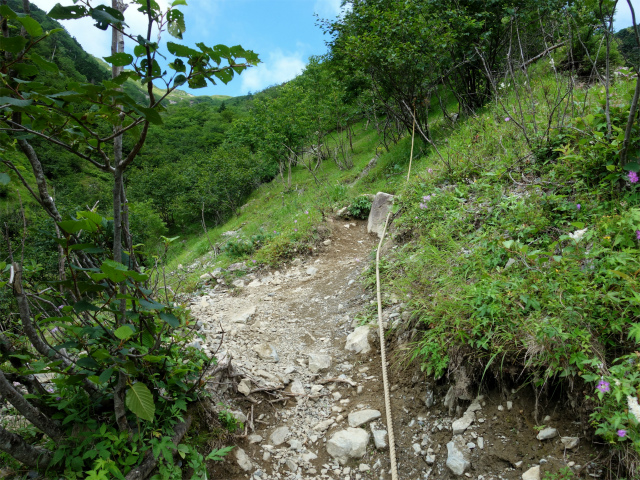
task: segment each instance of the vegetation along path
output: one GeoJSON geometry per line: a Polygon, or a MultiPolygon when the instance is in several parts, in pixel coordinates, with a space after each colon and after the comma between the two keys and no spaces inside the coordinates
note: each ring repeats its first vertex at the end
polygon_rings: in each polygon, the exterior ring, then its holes
{"type": "MultiPolygon", "coordinates": [[[[311,257],[297,258],[277,271],[251,271],[250,264],[231,266],[250,272],[228,289],[220,271],[213,271],[203,290],[191,298],[192,311],[208,341],[202,347],[216,353],[221,364],[231,356],[240,382],[222,393],[216,381],[209,387],[219,406],[244,425],[244,434],[236,436],[236,447],[224,462],[213,464],[213,477],[229,479],[349,479],[390,478],[380,357],[375,325],[358,326],[367,316],[363,314],[375,299],[370,289],[363,287],[361,274],[370,267],[377,238],[367,234],[366,222],[332,219],[328,224],[331,232],[311,257]]],[[[598,477],[602,470],[593,462],[595,451],[580,439],[585,426],[560,405],[550,403],[542,413],[547,430],[534,429],[534,398],[529,390],[505,392],[491,391],[477,397],[450,385],[428,385],[420,371],[402,368],[402,348],[410,338],[410,332],[390,336],[392,404],[398,455],[399,479],[452,478],[505,479],[540,478],[540,462],[598,477]]],[[[410,315],[401,299],[391,298],[382,320],[392,328],[410,315]]]]}

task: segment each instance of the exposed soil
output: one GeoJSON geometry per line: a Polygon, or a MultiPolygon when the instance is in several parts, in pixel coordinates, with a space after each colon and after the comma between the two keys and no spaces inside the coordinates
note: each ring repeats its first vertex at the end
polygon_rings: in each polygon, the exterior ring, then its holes
{"type": "MultiPolygon", "coordinates": [[[[361,426],[368,432],[386,429],[384,401],[377,329],[371,328],[371,351],[358,354],[345,350],[346,338],[358,325],[356,317],[376,298],[362,287],[360,276],[371,260],[377,239],[367,234],[365,222],[330,220],[331,242],[318,248],[312,256],[295,260],[278,271],[248,273],[240,289],[209,285],[193,300],[192,310],[207,336],[205,348],[214,352],[221,339],[221,329],[225,331],[222,349],[216,354],[221,360],[230,355],[252,392],[221,391],[221,385],[209,385],[217,402],[226,404],[245,424],[245,434],[236,436],[237,448],[222,462],[210,466],[211,479],[390,479],[388,449],[377,449],[371,437],[364,456],[341,465],[327,453],[326,442],[338,431],[348,428],[348,414],[365,409],[379,410],[381,417],[361,426]],[[308,362],[310,353],[331,356],[330,366],[313,373],[308,362]],[[274,446],[271,435],[279,427],[288,427],[283,443],[274,446]],[[258,344],[275,349],[278,360],[264,358],[271,352],[267,349],[261,358],[254,349],[258,344]]],[[[473,423],[457,438],[463,454],[470,464],[463,476],[479,479],[518,479],[533,466],[541,465],[540,478],[568,467],[576,478],[599,478],[603,471],[594,461],[599,453],[586,439],[584,425],[560,399],[539,406],[539,418],[542,424],[557,429],[557,437],[542,441],[536,440],[535,395],[527,386],[517,390],[488,390],[479,400],[473,423]],[[580,437],[578,446],[570,450],[563,447],[560,437],[580,437]]],[[[452,423],[462,417],[475,394],[455,401],[450,409],[442,404],[451,386],[430,384],[415,365],[407,366],[402,353],[409,339],[407,334],[388,336],[393,417],[400,479],[441,479],[458,478],[446,464],[448,456],[447,444],[453,440],[452,423]],[[433,405],[427,399],[433,393],[433,405]]],[[[402,298],[384,312],[383,321],[393,328],[407,318],[402,298]]]]}

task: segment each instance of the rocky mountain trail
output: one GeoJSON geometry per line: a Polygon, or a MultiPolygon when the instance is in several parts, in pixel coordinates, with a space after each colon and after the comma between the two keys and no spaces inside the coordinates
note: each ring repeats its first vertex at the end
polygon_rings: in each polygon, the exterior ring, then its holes
{"type": "MultiPolygon", "coordinates": [[[[309,257],[296,258],[276,271],[252,272],[236,281],[234,289],[212,280],[219,272],[211,273],[212,281],[190,298],[191,310],[205,339],[200,347],[217,357],[220,365],[230,365],[237,383],[226,383],[213,376],[208,387],[218,408],[226,410],[246,427],[236,438],[236,447],[222,462],[210,464],[211,477],[228,480],[253,479],[391,479],[377,325],[358,325],[363,311],[376,297],[362,286],[361,274],[370,264],[378,239],[368,234],[366,222],[329,219],[331,234],[309,257]]],[[[445,383],[429,384],[418,368],[403,361],[410,333],[388,336],[389,371],[399,479],[446,479],[457,478],[534,480],[544,478],[544,472],[568,469],[578,478],[599,478],[603,469],[594,462],[598,452],[586,441],[584,424],[559,399],[540,407],[546,428],[534,427],[535,393],[526,386],[519,390],[491,390],[483,395],[471,395],[445,383]]],[[[398,326],[411,315],[404,302],[394,298],[382,314],[386,326],[398,326]]]]}

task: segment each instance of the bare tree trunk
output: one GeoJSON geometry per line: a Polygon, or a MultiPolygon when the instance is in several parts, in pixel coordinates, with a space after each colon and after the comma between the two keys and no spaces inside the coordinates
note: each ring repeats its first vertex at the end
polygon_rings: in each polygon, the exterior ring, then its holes
{"type": "Polygon", "coordinates": [[[42,412],[29,403],[13,386],[6,378],[2,370],[0,370],[0,394],[8,400],[16,409],[19,413],[40,430],[54,440],[60,440],[64,438],[64,434],[55,421],[49,418],[42,412]]]}
{"type": "Polygon", "coordinates": [[[0,449],[8,454],[29,468],[45,470],[51,462],[52,458],[52,452],[39,447],[35,447],[29,444],[20,436],[8,431],[0,426],[0,449]]]}

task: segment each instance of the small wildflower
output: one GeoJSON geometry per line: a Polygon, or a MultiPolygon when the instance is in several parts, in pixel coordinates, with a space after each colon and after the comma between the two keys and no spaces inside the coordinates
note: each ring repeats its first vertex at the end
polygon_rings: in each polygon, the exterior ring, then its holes
{"type": "Polygon", "coordinates": [[[253,263],[256,263],[256,260],[252,260],[253,263]]]}
{"type": "Polygon", "coordinates": [[[638,402],[638,400],[636,396],[628,395],[627,398],[628,409],[631,414],[635,417],[636,421],[640,422],[640,406],[638,402]]]}
{"type": "Polygon", "coordinates": [[[423,201],[426,202],[431,200],[431,195],[426,195],[428,196],[423,196],[423,201]]]}
{"type": "Polygon", "coordinates": [[[58,329],[59,328],[55,327],[50,331],[53,333],[59,332],[58,331],[58,329]]]}
{"type": "Polygon", "coordinates": [[[297,220],[294,220],[294,223],[297,223],[297,220]]]}
{"type": "Polygon", "coordinates": [[[299,230],[297,228],[293,230],[296,232],[299,230]]]}
{"type": "Polygon", "coordinates": [[[309,212],[308,210],[304,212],[306,213],[304,214],[307,214],[308,216],[309,212]]]}
{"type": "Polygon", "coordinates": [[[578,203],[576,206],[577,210],[579,211],[581,208],[581,204],[578,203]]]}
{"type": "Polygon", "coordinates": [[[427,205],[423,203],[420,203],[419,206],[419,208],[423,210],[427,209],[427,205]]]}
{"type": "Polygon", "coordinates": [[[275,229],[273,233],[276,234],[277,234],[277,230],[276,232],[275,229]]]}
{"type": "Polygon", "coordinates": [[[429,168],[428,171],[428,173],[431,173],[429,174],[433,173],[433,169],[429,168]]]}
{"type": "Polygon", "coordinates": [[[598,384],[596,388],[602,392],[605,393],[610,391],[610,383],[603,380],[601,380],[598,384]]]}
{"type": "Polygon", "coordinates": [[[634,184],[638,182],[639,180],[638,174],[635,172],[634,171],[630,171],[628,174],[628,179],[630,183],[634,184]]]}
{"type": "Polygon", "coordinates": [[[621,438],[627,437],[626,436],[626,430],[622,429],[620,429],[617,431],[617,435],[621,438]]]}
{"type": "Polygon", "coordinates": [[[507,117],[504,119],[506,123],[507,122],[508,122],[512,119],[509,117],[507,117]]]}
{"type": "Polygon", "coordinates": [[[639,240],[640,242],[640,230],[636,230],[636,236],[637,240],[639,240]]]}
{"type": "Polygon", "coordinates": [[[55,400],[57,401],[61,401],[59,400],[63,399],[59,396],[57,396],[55,400]]]}

